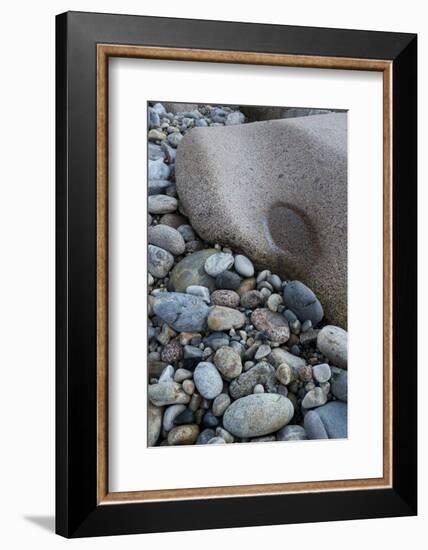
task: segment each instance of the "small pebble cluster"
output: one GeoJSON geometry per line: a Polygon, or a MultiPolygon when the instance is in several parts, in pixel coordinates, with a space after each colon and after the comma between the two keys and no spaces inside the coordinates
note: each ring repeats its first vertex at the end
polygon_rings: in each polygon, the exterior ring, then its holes
{"type": "Polygon", "coordinates": [[[212,245],[201,240],[192,227],[177,194],[174,176],[175,154],[183,137],[191,128],[245,123],[245,116],[235,107],[201,105],[189,112],[169,113],[161,103],[149,106],[148,261],[148,379],[148,445],[228,444],[250,442],[337,438],[347,437],[347,331],[326,323],[322,305],[315,294],[300,281],[290,281],[267,269],[257,270],[249,258],[218,243],[212,245]]]}

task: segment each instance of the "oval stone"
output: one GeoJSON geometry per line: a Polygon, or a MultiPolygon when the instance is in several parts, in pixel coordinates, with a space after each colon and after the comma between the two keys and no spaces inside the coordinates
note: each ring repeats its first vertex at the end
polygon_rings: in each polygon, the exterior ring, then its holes
{"type": "Polygon", "coordinates": [[[252,394],[237,400],[230,405],[225,412],[223,418],[223,422],[224,428],[235,436],[240,437],[255,437],[270,434],[279,430],[289,423],[294,414],[294,407],[289,399],[281,395],[263,393],[265,394],[252,394]]]}
{"type": "Polygon", "coordinates": [[[335,365],[342,368],[347,369],[348,346],[347,341],[347,332],[339,327],[328,325],[321,329],[317,337],[317,346],[321,353],[331,361],[335,365]]]}
{"type": "Polygon", "coordinates": [[[148,415],[147,419],[148,433],[148,446],[154,446],[156,443],[159,437],[162,424],[163,407],[159,407],[152,405],[150,402],[148,405],[148,415]]]}
{"type": "Polygon", "coordinates": [[[216,367],[212,363],[204,362],[200,362],[195,369],[193,378],[197,389],[200,394],[207,399],[213,399],[221,393],[223,389],[223,381],[216,367]]]}
{"type": "Polygon", "coordinates": [[[181,234],[175,229],[166,225],[158,224],[158,225],[148,227],[148,240],[149,244],[155,245],[175,255],[182,255],[185,251],[185,243],[181,234]]]}
{"type": "Polygon", "coordinates": [[[234,263],[234,259],[232,255],[228,253],[224,253],[220,252],[212,255],[207,259],[204,265],[204,269],[210,276],[215,277],[232,267],[234,263]]]}
{"type": "Polygon", "coordinates": [[[216,351],[214,358],[214,362],[216,366],[223,376],[228,379],[232,379],[237,377],[241,374],[242,370],[242,365],[241,358],[238,352],[229,347],[222,347],[216,351]]]}
{"type": "Polygon", "coordinates": [[[215,290],[211,295],[211,300],[212,304],[222,306],[234,308],[238,307],[240,300],[240,296],[235,291],[231,290],[215,290]]]}
{"type": "Polygon", "coordinates": [[[178,202],[176,198],[161,194],[156,195],[152,195],[148,197],[148,209],[149,213],[154,214],[162,214],[169,213],[173,212],[177,210],[178,202]]]}
{"type": "Polygon", "coordinates": [[[312,321],[312,326],[315,327],[322,319],[324,315],[323,309],[318,299],[311,289],[310,289],[300,281],[292,281],[284,287],[283,295],[284,301],[288,308],[293,311],[301,322],[308,320],[312,321]]]}
{"type": "Polygon", "coordinates": [[[238,254],[235,258],[235,263],[234,267],[237,272],[244,277],[248,278],[253,277],[254,273],[254,267],[252,263],[246,256],[238,254]]]}
{"type": "Polygon", "coordinates": [[[195,443],[198,437],[199,433],[199,429],[198,425],[194,424],[190,424],[186,425],[183,425],[172,428],[168,435],[168,445],[189,445],[195,443]]]}
{"type": "Polygon", "coordinates": [[[235,309],[230,308],[221,306],[215,306],[211,311],[208,317],[208,326],[211,330],[216,331],[220,331],[240,328],[246,323],[246,318],[244,314],[239,311],[235,309]]]}
{"type": "Polygon", "coordinates": [[[191,397],[184,392],[180,384],[172,381],[168,381],[155,384],[148,385],[148,397],[152,404],[158,407],[174,404],[188,404],[191,397]]]}

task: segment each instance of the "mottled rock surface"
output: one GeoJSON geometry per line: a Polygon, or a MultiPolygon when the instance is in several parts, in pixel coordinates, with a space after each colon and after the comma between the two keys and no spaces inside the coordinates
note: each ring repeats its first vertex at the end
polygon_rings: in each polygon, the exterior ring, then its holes
{"type": "Polygon", "coordinates": [[[257,267],[267,265],[281,275],[301,280],[310,287],[321,300],[328,320],[345,327],[347,322],[347,120],[345,113],[331,113],[322,115],[222,127],[195,128],[188,132],[179,147],[176,160],[176,183],[179,194],[192,225],[201,237],[209,242],[221,242],[241,251],[253,261],[257,267]]]}

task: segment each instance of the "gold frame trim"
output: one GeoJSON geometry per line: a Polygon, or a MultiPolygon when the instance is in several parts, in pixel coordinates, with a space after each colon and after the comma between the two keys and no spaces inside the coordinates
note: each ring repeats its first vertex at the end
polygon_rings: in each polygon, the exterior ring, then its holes
{"type": "Polygon", "coordinates": [[[388,488],[392,486],[392,253],[392,62],[383,60],[368,60],[356,58],[345,58],[194,49],[98,44],[97,49],[97,505],[116,503],[235,497],[288,493],[388,488]],[[266,484],[235,486],[123,492],[109,492],[108,485],[108,236],[108,57],[120,57],[267,65],[373,71],[383,72],[383,285],[383,352],[384,356],[383,375],[384,386],[383,393],[384,408],[383,429],[383,478],[266,484]]]}

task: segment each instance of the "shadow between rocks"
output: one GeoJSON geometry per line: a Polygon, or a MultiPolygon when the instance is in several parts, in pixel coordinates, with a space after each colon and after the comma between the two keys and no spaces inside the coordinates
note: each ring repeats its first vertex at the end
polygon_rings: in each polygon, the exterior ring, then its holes
{"type": "Polygon", "coordinates": [[[29,515],[22,518],[25,520],[32,523],[49,532],[54,533],[55,531],[55,520],[54,516],[43,516],[29,515]]]}

